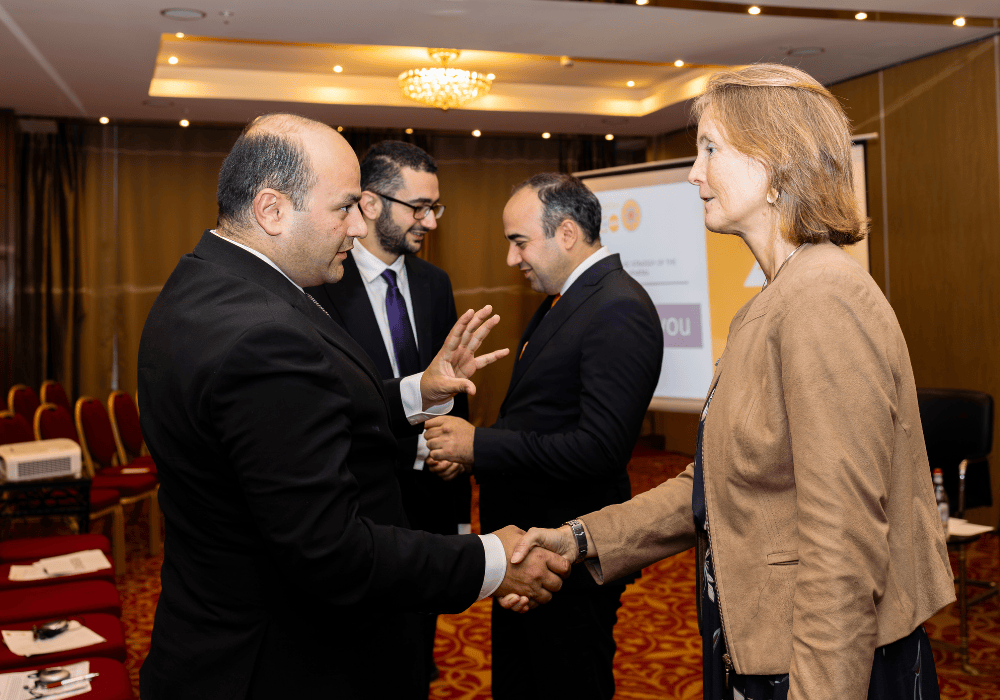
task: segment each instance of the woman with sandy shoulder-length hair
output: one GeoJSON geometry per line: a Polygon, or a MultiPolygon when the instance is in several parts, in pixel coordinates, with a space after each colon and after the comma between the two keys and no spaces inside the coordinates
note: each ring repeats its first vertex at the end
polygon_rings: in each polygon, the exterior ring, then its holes
{"type": "MultiPolygon", "coordinates": [[[[849,122],[834,96],[806,73],[788,66],[763,64],[715,74],[693,108],[698,121],[698,155],[689,179],[704,201],[706,227],[716,233],[740,236],[766,275],[766,285],[734,317],[703,408],[695,461],[681,475],[623,504],[610,506],[553,530],[531,529],[514,556],[541,545],[575,562],[584,560],[598,582],[611,580],[690,547],[697,546],[699,614],[704,656],[705,699],[938,699],[934,660],[922,623],[955,598],[942,527],[934,499],[908,350],[894,313],[873,279],[842,248],[863,239],[867,229],[853,196],[849,122]]],[[[525,601],[511,597],[503,603],[518,610],[525,601]]]]}

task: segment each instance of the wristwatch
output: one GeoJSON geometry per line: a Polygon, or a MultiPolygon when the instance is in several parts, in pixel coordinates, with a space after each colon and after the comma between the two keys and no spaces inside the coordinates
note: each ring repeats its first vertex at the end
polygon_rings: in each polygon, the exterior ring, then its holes
{"type": "Polygon", "coordinates": [[[588,552],[587,537],[584,527],[581,521],[575,519],[563,523],[569,526],[575,538],[578,550],[578,556],[573,563],[578,563],[584,560],[588,552]]]}

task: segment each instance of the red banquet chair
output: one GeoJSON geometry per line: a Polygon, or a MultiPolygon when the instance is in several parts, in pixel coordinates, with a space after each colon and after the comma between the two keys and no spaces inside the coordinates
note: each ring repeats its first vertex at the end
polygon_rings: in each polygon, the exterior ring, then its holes
{"type": "Polygon", "coordinates": [[[33,442],[35,438],[30,422],[20,415],[9,410],[0,412],[0,445],[5,445],[26,442],[33,442]]]}
{"type": "Polygon", "coordinates": [[[50,536],[17,538],[0,541],[0,563],[20,562],[27,560],[34,561],[45,558],[91,549],[100,549],[106,556],[110,557],[112,552],[110,540],[102,534],[78,534],[76,535],[58,535],[50,536]]]}
{"type": "Polygon", "coordinates": [[[53,380],[45,380],[40,387],[40,395],[41,403],[52,403],[62,407],[70,414],[72,411],[72,406],[69,398],[63,386],[60,382],[53,380]]]}
{"type": "MultiPolygon", "coordinates": [[[[110,516],[112,527],[112,548],[116,570],[122,574],[125,569],[124,515],[122,506],[124,502],[122,490],[111,484],[104,484],[94,479],[88,469],[88,475],[92,477],[90,494],[90,510],[89,517],[90,521],[110,516]]],[[[36,412],[34,422],[34,435],[39,440],[46,439],[65,438],[80,443],[76,428],[68,413],[58,405],[47,403],[41,405],[36,412]]]]}
{"type": "Polygon", "coordinates": [[[10,388],[7,399],[8,409],[12,412],[22,416],[30,425],[34,418],[35,413],[40,404],[38,395],[33,388],[24,384],[17,384],[10,388]]]}
{"type": "Polygon", "coordinates": [[[103,613],[121,617],[121,603],[118,591],[114,584],[104,580],[87,581],[72,582],[27,588],[19,588],[0,591],[0,625],[37,620],[55,620],[78,614],[91,613],[103,613]]]}
{"type": "MultiPolygon", "coordinates": [[[[54,652],[28,658],[16,655],[4,645],[0,645],[0,673],[4,673],[14,668],[23,666],[27,663],[34,663],[47,667],[59,665],[79,658],[82,653],[90,657],[99,657],[110,658],[123,663],[126,659],[126,650],[121,622],[113,616],[103,613],[86,613],[88,614],[73,615],[66,619],[75,620],[104,638],[105,642],[92,645],[83,648],[58,652],[54,652]]],[[[50,621],[42,620],[14,623],[5,625],[5,629],[16,631],[28,631],[35,625],[50,621]]]]}
{"type": "Polygon", "coordinates": [[[108,396],[108,412],[118,452],[119,464],[133,463],[137,466],[148,466],[156,474],[156,466],[147,450],[141,430],[137,405],[131,395],[122,391],[114,391],[108,396]]]}
{"type": "MultiPolygon", "coordinates": [[[[89,648],[75,650],[78,654],[86,652],[86,656],[78,656],[56,665],[68,665],[69,663],[87,660],[90,665],[89,670],[99,674],[96,678],[90,679],[91,691],[77,697],[87,700],[134,700],[134,696],[129,675],[124,665],[118,660],[90,655],[89,648]]],[[[3,672],[35,670],[48,667],[41,658],[32,661],[28,659],[21,659],[28,664],[22,664],[16,668],[4,669],[3,672]]]]}
{"type": "Polygon", "coordinates": [[[80,444],[95,488],[111,488],[119,491],[122,505],[130,505],[143,500],[149,500],[149,552],[154,556],[160,554],[160,514],[158,500],[158,479],[148,466],[129,463],[118,464],[116,443],[107,411],[100,401],[91,397],[81,397],[76,404],[76,423],[80,444]],[[127,473],[122,470],[141,469],[144,473],[127,473]]]}

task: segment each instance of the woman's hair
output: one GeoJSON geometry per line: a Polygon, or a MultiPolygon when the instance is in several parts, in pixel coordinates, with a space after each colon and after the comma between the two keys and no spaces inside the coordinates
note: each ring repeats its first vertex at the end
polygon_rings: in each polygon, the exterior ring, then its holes
{"type": "Polygon", "coordinates": [[[709,79],[706,89],[696,100],[692,109],[697,120],[708,110],[734,148],[762,163],[769,175],[769,186],[778,192],[778,198],[774,205],[778,212],[782,235],[793,244],[829,241],[841,247],[863,240],[867,232],[868,220],[861,215],[853,189],[850,128],[848,118],[835,97],[815,79],[798,69],[778,64],[756,64],[741,69],[716,73],[709,79]]]}

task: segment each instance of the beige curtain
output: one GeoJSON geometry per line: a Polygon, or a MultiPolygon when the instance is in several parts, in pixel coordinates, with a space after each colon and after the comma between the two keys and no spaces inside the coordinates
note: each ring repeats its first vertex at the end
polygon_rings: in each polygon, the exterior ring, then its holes
{"type": "Polygon", "coordinates": [[[82,225],[82,276],[84,280],[80,393],[104,398],[115,387],[134,393],[136,386],[136,363],[140,336],[148,310],[180,257],[193,249],[204,230],[216,226],[215,188],[220,164],[240,132],[234,129],[181,129],[174,127],[124,127],[91,128],[87,141],[85,204],[82,225]]]}

